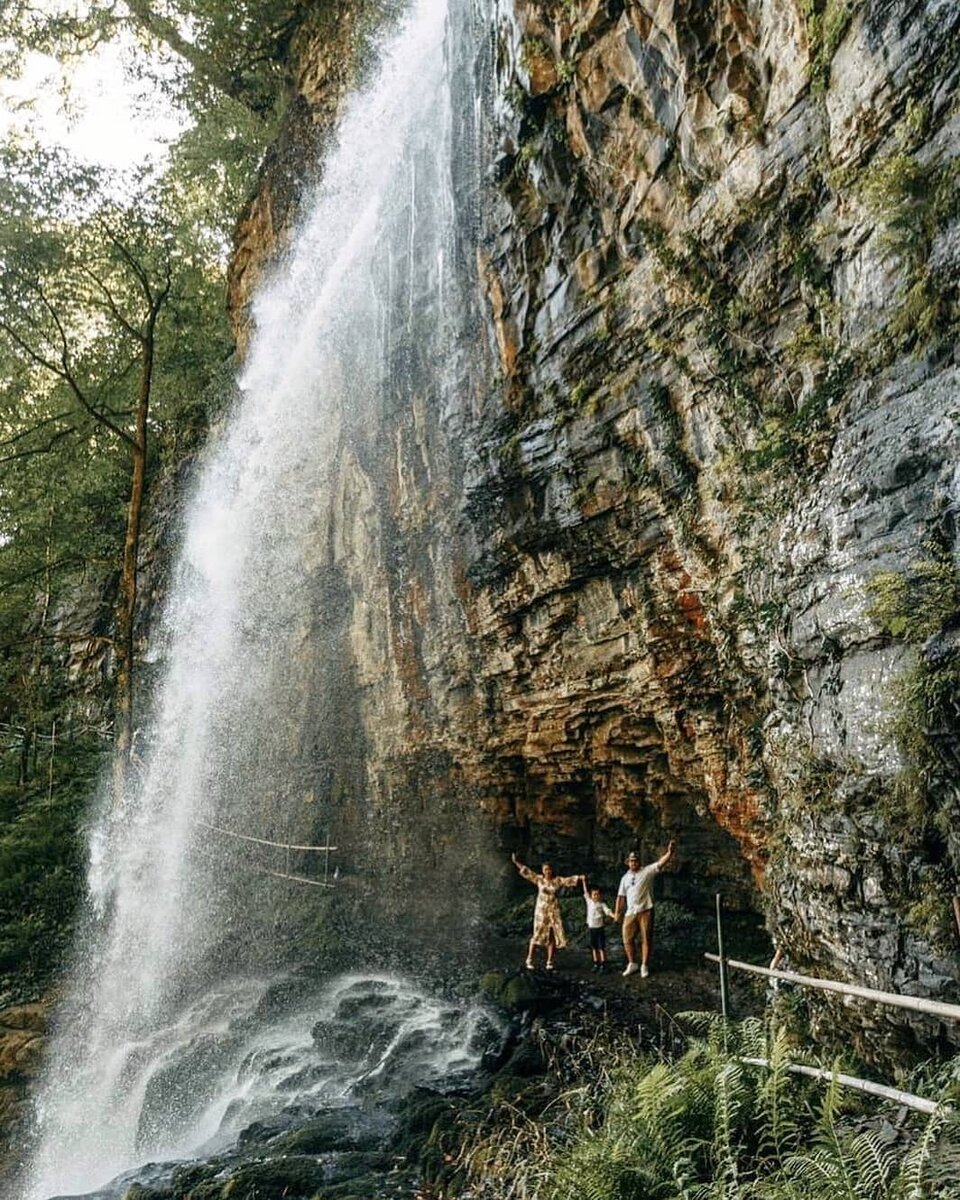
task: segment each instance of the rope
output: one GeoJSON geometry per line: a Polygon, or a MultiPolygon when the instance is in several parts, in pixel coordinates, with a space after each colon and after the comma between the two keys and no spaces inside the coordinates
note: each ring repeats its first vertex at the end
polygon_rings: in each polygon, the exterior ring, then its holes
{"type": "Polygon", "coordinates": [[[278,842],[243,834],[217,826],[201,820],[195,820],[194,824],[230,837],[247,842],[288,850],[313,852],[324,851],[337,851],[337,846],[297,845],[278,842]]]}
{"type": "Polygon", "coordinates": [[[252,867],[255,872],[277,878],[323,888],[334,889],[338,886],[332,883],[310,879],[306,877],[273,871],[264,868],[252,867]]]}
{"type": "MultiPolygon", "coordinates": [[[[266,875],[312,886],[316,886],[329,889],[335,889],[339,884],[315,880],[302,876],[275,871],[246,862],[234,862],[230,866],[257,874],[266,875]]],[[[209,862],[216,864],[226,861],[219,857],[219,851],[215,851],[209,846],[198,847],[204,854],[209,862]]]]}

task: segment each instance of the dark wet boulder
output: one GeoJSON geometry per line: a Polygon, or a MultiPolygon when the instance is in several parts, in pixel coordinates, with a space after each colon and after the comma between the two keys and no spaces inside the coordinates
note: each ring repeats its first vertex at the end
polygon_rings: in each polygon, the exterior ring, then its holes
{"type": "Polygon", "coordinates": [[[135,1183],[123,1194],[123,1200],[173,1200],[174,1192],[169,1189],[159,1189],[149,1186],[135,1183]]]}
{"type": "Polygon", "coordinates": [[[222,1186],[220,1194],[224,1200],[313,1200],[318,1194],[322,1195],[326,1172],[324,1165],[309,1157],[285,1157],[241,1165],[222,1186]]]}
{"type": "Polygon", "coordinates": [[[559,1001],[554,989],[549,988],[531,972],[509,973],[491,970],[481,977],[479,985],[481,993],[486,1001],[512,1013],[544,1011],[556,1005],[559,1001]]]}
{"type": "Polygon", "coordinates": [[[390,1119],[384,1114],[351,1107],[331,1110],[318,1114],[305,1124],[284,1134],[270,1142],[270,1152],[274,1154],[302,1154],[318,1155],[334,1151],[371,1150],[381,1146],[389,1133],[390,1119]]]}

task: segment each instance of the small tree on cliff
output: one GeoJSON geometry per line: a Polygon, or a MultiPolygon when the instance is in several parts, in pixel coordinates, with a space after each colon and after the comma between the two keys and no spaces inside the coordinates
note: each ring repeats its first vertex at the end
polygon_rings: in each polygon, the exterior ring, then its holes
{"type": "MultiPolygon", "coordinates": [[[[19,465],[21,486],[31,477],[30,464],[51,473],[45,587],[49,597],[52,563],[73,567],[85,560],[85,549],[53,531],[57,493],[65,490],[50,467],[63,468],[68,477],[76,467],[125,464],[126,500],[118,567],[118,598],[112,639],[115,663],[116,797],[121,800],[132,748],[135,720],[134,640],[141,533],[159,390],[161,418],[184,404],[180,388],[196,382],[197,337],[206,338],[204,322],[217,289],[192,239],[171,215],[168,192],[145,178],[124,195],[111,190],[103,173],[71,164],[61,155],[32,148],[29,154],[7,147],[0,187],[0,266],[5,302],[0,314],[0,377],[6,384],[0,407],[0,458],[19,465]],[[188,322],[182,319],[185,306],[191,310],[188,322]]],[[[30,540],[29,523],[17,518],[15,502],[8,500],[4,564],[16,567],[16,551],[30,540]]],[[[26,577],[7,576],[0,586],[30,585],[29,570],[26,577]]],[[[109,527],[114,519],[108,511],[101,515],[109,527]]]]}

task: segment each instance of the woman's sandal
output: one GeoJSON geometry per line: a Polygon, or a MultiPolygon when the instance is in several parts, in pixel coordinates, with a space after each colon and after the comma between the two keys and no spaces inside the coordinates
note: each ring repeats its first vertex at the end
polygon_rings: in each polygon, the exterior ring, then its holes
{"type": "Polygon", "coordinates": [[[546,964],[546,970],[551,971],[555,969],[554,963],[548,961],[546,964]]]}
{"type": "Polygon", "coordinates": [[[534,970],[535,966],[534,962],[528,958],[525,965],[527,970],[534,970]]]}

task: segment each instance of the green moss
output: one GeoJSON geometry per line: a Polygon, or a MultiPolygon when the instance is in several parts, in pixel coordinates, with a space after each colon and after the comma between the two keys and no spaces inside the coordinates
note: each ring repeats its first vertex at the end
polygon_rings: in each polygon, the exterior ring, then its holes
{"type": "Polygon", "coordinates": [[[782,417],[770,419],[764,423],[754,449],[744,456],[744,464],[749,471],[764,471],[770,468],[788,466],[796,473],[802,473],[810,464],[811,454],[831,436],[837,409],[842,399],[854,371],[853,358],[830,362],[820,380],[806,399],[795,411],[782,417]]]}
{"type": "Polygon", "coordinates": [[[287,1200],[291,1197],[313,1196],[322,1187],[326,1171],[323,1165],[310,1158],[287,1158],[244,1165],[223,1185],[221,1192],[222,1200],[287,1200]]]}
{"type": "Polygon", "coordinates": [[[960,610],[960,579],[947,552],[931,543],[928,548],[931,556],[911,562],[908,573],[878,572],[867,582],[866,589],[871,601],[866,612],[888,636],[913,643],[925,640],[940,629],[948,617],[960,610]]]}
{"type": "Polygon", "coordinates": [[[945,872],[941,869],[929,872],[922,878],[919,886],[920,898],[908,907],[905,914],[906,923],[920,935],[934,951],[945,956],[952,954],[956,943],[956,932],[951,899],[953,887],[945,872]]]}
{"type": "Polygon", "coordinates": [[[855,14],[862,4],[861,0],[809,0],[804,0],[803,8],[809,45],[811,90],[814,95],[823,95],[828,87],[832,60],[844,37],[855,14]]]}
{"type": "Polygon", "coordinates": [[[886,728],[901,752],[905,764],[886,789],[879,804],[889,822],[911,829],[918,840],[932,832],[945,840],[958,816],[953,798],[959,781],[954,749],[960,736],[960,651],[949,640],[938,644],[937,636],[960,613],[960,581],[947,548],[933,541],[926,543],[927,556],[914,561],[905,575],[881,571],[866,584],[871,601],[868,612],[888,636],[920,647],[915,663],[891,687],[886,728]]]}
{"type": "MultiPolygon", "coordinates": [[[[886,247],[900,258],[904,272],[904,282],[899,305],[884,331],[892,353],[911,348],[918,351],[931,344],[953,337],[960,317],[956,286],[946,287],[926,269],[935,236],[951,222],[960,218],[960,162],[955,160],[945,165],[923,164],[906,149],[901,148],[876,162],[865,172],[860,185],[860,196],[877,219],[883,223],[886,247]]],[[[901,146],[912,137],[909,130],[922,118],[912,118],[900,138],[901,146]]]]}

